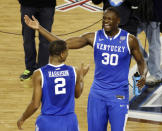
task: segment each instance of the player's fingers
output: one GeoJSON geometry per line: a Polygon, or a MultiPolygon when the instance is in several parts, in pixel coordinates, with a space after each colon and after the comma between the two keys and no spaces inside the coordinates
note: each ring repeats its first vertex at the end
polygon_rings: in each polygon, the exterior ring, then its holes
{"type": "Polygon", "coordinates": [[[28,16],[26,15],[24,15],[24,18],[25,22],[28,20],[28,16]]]}
{"type": "Polygon", "coordinates": [[[28,15],[24,15],[24,19],[29,19],[28,15]]]}
{"type": "Polygon", "coordinates": [[[85,63],[81,63],[81,68],[83,71],[84,64],[85,63]]]}
{"type": "Polygon", "coordinates": [[[81,63],[80,72],[81,77],[83,77],[83,76],[84,72],[83,74],[84,70],[84,63],[81,63]]]}
{"type": "Polygon", "coordinates": [[[30,20],[30,18],[26,15],[25,14],[24,19],[26,24],[29,24],[30,20]]]}
{"type": "Polygon", "coordinates": [[[32,19],[35,21],[39,21],[35,18],[32,14],[32,19]]]}
{"type": "Polygon", "coordinates": [[[22,117],[17,121],[17,125],[19,130],[23,130],[22,126],[24,122],[22,119],[22,117]]]}
{"type": "Polygon", "coordinates": [[[89,70],[90,67],[89,63],[84,69],[84,77],[86,75],[89,70]]]}
{"type": "Polygon", "coordinates": [[[20,122],[21,121],[17,122],[18,129],[21,130],[22,130],[21,124],[22,125],[20,122]]]}
{"type": "Polygon", "coordinates": [[[87,72],[88,71],[90,67],[89,63],[86,67],[87,72]]]}
{"type": "Polygon", "coordinates": [[[82,73],[84,69],[84,63],[81,63],[80,70],[82,73]]]}
{"type": "Polygon", "coordinates": [[[144,84],[145,84],[145,80],[143,79],[142,79],[138,81],[137,85],[140,89],[143,88],[144,84]]]}

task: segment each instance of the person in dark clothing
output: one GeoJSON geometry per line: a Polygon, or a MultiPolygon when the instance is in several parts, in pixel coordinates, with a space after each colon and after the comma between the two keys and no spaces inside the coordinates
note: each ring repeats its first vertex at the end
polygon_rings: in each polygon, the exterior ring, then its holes
{"type": "Polygon", "coordinates": [[[145,32],[149,45],[149,56],[147,53],[142,47],[140,43],[141,50],[143,54],[146,61],[147,61],[148,69],[150,76],[146,78],[146,85],[148,85],[150,86],[158,84],[162,82],[162,71],[160,67],[161,59],[161,51],[160,32],[160,21],[162,21],[162,16],[161,14],[162,10],[160,5],[162,5],[162,4],[161,0],[132,0],[134,1],[128,0],[131,2],[132,6],[136,7],[133,11],[136,16],[138,17],[139,21],[138,27],[137,30],[137,34],[139,34],[143,31],[145,32]]]}
{"type": "MultiPolygon", "coordinates": [[[[137,33],[137,26],[138,22],[137,24],[138,21],[134,15],[132,14],[131,5],[129,1],[127,0],[121,0],[122,2],[122,4],[118,6],[116,6],[117,9],[120,14],[120,21],[119,28],[121,28],[125,30],[134,35],[138,34],[137,33]]],[[[110,3],[111,0],[92,0],[93,3],[97,5],[103,2],[103,10],[112,6],[110,3]]]]}
{"type": "Polygon", "coordinates": [[[160,31],[162,34],[162,12],[161,14],[162,11],[162,7],[161,9],[162,5],[162,1],[160,0],[156,0],[154,1],[154,5],[155,9],[154,7],[157,18],[160,20],[160,31]]]}
{"type": "Polygon", "coordinates": [[[49,55],[48,52],[48,46],[49,42],[43,37],[39,33],[39,49],[37,53],[35,43],[35,31],[26,26],[26,25],[24,22],[24,15],[28,15],[30,16],[34,15],[39,21],[43,27],[47,29],[49,31],[51,31],[52,26],[54,19],[55,8],[56,4],[56,0],[18,0],[20,4],[21,19],[22,29],[23,42],[25,57],[25,64],[26,68],[23,74],[20,75],[20,80],[25,80],[30,78],[33,73],[34,70],[47,64],[49,55]],[[36,60],[37,58],[37,54],[38,54],[38,60],[36,60]]]}

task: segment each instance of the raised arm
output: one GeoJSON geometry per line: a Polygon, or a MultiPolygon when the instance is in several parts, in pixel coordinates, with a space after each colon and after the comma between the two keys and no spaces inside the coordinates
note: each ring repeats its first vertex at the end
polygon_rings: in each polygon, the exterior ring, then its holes
{"type": "Polygon", "coordinates": [[[22,127],[21,127],[26,119],[27,119],[39,108],[41,101],[42,94],[41,83],[41,76],[40,71],[36,70],[38,71],[34,72],[32,79],[33,87],[33,94],[32,99],[30,103],[26,109],[25,111],[17,122],[17,125],[19,129],[22,129],[22,127]]]}
{"type": "Polygon", "coordinates": [[[84,80],[83,80],[85,75],[86,75],[89,69],[89,65],[88,64],[85,68],[83,63],[82,65],[81,63],[81,67],[78,69],[77,67],[76,70],[77,78],[76,79],[75,94],[75,98],[79,98],[82,93],[84,85],[84,80]]]}
{"type": "Polygon", "coordinates": [[[58,40],[61,38],[59,38],[48,31],[40,25],[38,20],[33,16],[32,15],[32,19],[28,17],[30,16],[26,15],[24,16],[24,20],[27,26],[33,29],[38,31],[40,33],[50,42],[55,41],[53,40],[58,40]]]}
{"type": "Polygon", "coordinates": [[[145,62],[142,54],[139,47],[138,40],[133,35],[129,35],[129,39],[128,42],[129,40],[129,45],[132,56],[133,56],[137,63],[139,73],[140,73],[141,78],[138,82],[137,85],[140,89],[141,88],[144,86],[147,73],[148,69],[147,71],[147,67],[146,62],[145,62]]]}
{"type": "MultiPolygon", "coordinates": [[[[95,33],[87,33],[79,37],[73,37],[66,40],[65,40],[67,44],[69,49],[78,49],[88,45],[93,46],[94,36],[95,38],[95,33]]],[[[24,17],[25,22],[27,25],[28,26],[33,29],[38,31],[42,35],[50,42],[57,40],[58,40],[62,39],[53,34],[48,31],[40,25],[38,20],[33,16],[32,15],[32,19],[30,18],[26,15],[24,17]]]]}
{"type": "Polygon", "coordinates": [[[93,43],[95,35],[95,33],[87,33],[79,37],[72,37],[66,40],[65,40],[67,44],[69,49],[78,49],[83,47],[89,45],[93,47],[93,43]]]}

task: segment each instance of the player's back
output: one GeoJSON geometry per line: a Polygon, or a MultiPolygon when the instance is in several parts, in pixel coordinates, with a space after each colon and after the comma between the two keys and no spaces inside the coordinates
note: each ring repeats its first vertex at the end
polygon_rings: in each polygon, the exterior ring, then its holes
{"type": "Polygon", "coordinates": [[[62,64],[58,66],[54,66],[54,65],[49,64],[41,68],[40,69],[42,77],[42,107],[41,111],[42,115],[48,115],[61,116],[66,115],[72,113],[74,113],[75,99],[74,101],[75,89],[75,84],[76,78],[75,71],[73,67],[62,64]]]}

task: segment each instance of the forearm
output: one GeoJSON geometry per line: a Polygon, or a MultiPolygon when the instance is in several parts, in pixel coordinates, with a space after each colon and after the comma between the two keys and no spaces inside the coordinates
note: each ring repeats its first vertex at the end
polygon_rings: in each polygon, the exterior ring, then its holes
{"type": "Polygon", "coordinates": [[[147,66],[148,65],[144,62],[146,61],[142,62],[138,62],[137,64],[138,66],[138,70],[141,76],[146,77],[148,71],[147,66]]]}
{"type": "MultiPolygon", "coordinates": [[[[65,40],[67,44],[69,49],[79,49],[87,45],[86,41],[80,37],[74,37],[70,38],[66,40],[65,40]]],[[[54,35],[48,31],[40,25],[38,30],[41,35],[42,35],[50,42],[57,40],[62,40],[60,38],[54,35]]]]}
{"type": "Polygon", "coordinates": [[[33,102],[31,102],[26,109],[22,116],[23,121],[24,121],[29,118],[33,113],[34,115],[34,113],[38,108],[39,107],[35,107],[33,102]]]}
{"type": "Polygon", "coordinates": [[[76,94],[75,92],[75,98],[79,98],[81,95],[83,91],[84,85],[84,81],[80,79],[77,83],[76,86],[76,91],[75,89],[76,94]]]}
{"type": "Polygon", "coordinates": [[[74,37],[70,38],[66,40],[65,40],[67,44],[69,49],[79,49],[88,45],[86,41],[80,37],[74,37]]]}
{"type": "Polygon", "coordinates": [[[50,42],[57,40],[60,40],[60,38],[59,38],[51,33],[51,32],[48,31],[40,25],[39,26],[38,32],[43,36],[50,42]]]}
{"type": "Polygon", "coordinates": [[[79,85],[80,83],[79,87],[80,85],[80,96],[82,94],[84,86],[84,81],[82,80],[80,80],[79,85]]]}
{"type": "Polygon", "coordinates": [[[138,71],[139,71],[141,77],[139,81],[138,80],[137,85],[140,89],[143,88],[143,87],[145,84],[147,72],[147,66],[144,61],[144,60],[141,62],[137,62],[138,67],[138,71]]]}

